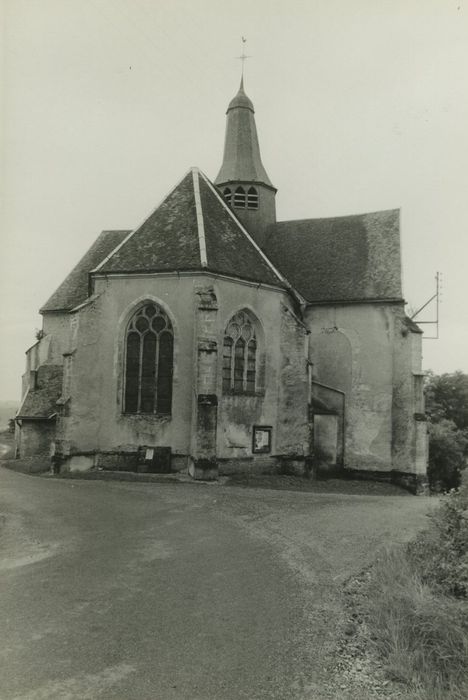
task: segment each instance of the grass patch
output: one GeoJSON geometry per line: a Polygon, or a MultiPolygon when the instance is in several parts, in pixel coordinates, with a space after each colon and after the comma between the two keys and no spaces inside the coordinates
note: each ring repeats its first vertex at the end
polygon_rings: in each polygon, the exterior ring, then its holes
{"type": "Polygon", "coordinates": [[[468,690],[468,492],[447,495],[437,511],[431,516],[429,528],[408,545],[382,553],[372,570],[365,607],[371,641],[385,667],[387,677],[406,685],[414,698],[429,700],[467,700],[468,690]]]}

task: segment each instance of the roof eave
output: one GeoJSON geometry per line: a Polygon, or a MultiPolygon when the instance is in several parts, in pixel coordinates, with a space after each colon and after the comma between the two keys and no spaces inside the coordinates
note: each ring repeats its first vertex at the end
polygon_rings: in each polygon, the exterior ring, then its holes
{"type": "Polygon", "coordinates": [[[247,276],[236,275],[232,273],[228,273],[209,266],[205,267],[201,267],[194,268],[160,269],[124,270],[114,270],[110,271],[100,270],[92,273],[94,278],[101,279],[111,276],[117,277],[121,276],[125,277],[129,277],[137,275],[147,276],[152,275],[174,275],[172,276],[196,274],[199,275],[207,274],[226,279],[233,279],[246,282],[253,285],[264,287],[274,288],[283,291],[290,291],[289,286],[279,280],[277,283],[261,281],[247,276]]]}
{"type": "Polygon", "coordinates": [[[306,300],[306,306],[331,305],[340,304],[370,304],[374,303],[383,304],[404,304],[405,300],[400,297],[396,297],[382,298],[378,297],[374,298],[364,298],[343,299],[345,298],[314,300],[306,300]]]}

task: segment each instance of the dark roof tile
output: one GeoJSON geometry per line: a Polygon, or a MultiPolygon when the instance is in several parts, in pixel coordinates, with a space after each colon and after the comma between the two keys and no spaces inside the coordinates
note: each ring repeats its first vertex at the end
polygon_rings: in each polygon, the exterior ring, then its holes
{"type": "Polygon", "coordinates": [[[265,258],[252,239],[245,234],[238,219],[233,215],[217,192],[213,190],[205,179],[200,176],[200,195],[204,226],[207,256],[207,268],[212,271],[241,278],[252,281],[284,286],[283,282],[270,263],[265,258]]]}
{"type": "Polygon", "coordinates": [[[118,231],[103,231],[90,248],[40,310],[40,313],[69,311],[88,298],[88,274],[95,267],[128,235],[129,231],[120,230],[118,231]]]}
{"type": "Polygon", "coordinates": [[[172,191],[158,208],[138,227],[124,244],[99,268],[99,272],[132,272],[185,270],[200,269],[200,259],[197,222],[192,176],[190,171],[172,191]]]}
{"type": "Polygon", "coordinates": [[[266,254],[297,290],[311,303],[342,301],[389,300],[401,299],[401,271],[399,233],[399,210],[389,210],[366,214],[331,218],[280,222],[269,227],[265,250],[266,254]]]}
{"type": "Polygon", "coordinates": [[[205,270],[260,283],[285,286],[285,282],[250,237],[209,180],[194,167],[184,178],[153,213],[144,222],[95,272],[107,274],[115,272],[130,273],[144,272],[205,270]],[[206,247],[206,260],[202,258],[201,247],[206,247]]]}
{"type": "Polygon", "coordinates": [[[61,394],[62,386],[63,367],[55,365],[42,365],[37,371],[36,388],[28,391],[18,411],[17,418],[26,419],[50,419],[57,411],[56,403],[61,394]]]}

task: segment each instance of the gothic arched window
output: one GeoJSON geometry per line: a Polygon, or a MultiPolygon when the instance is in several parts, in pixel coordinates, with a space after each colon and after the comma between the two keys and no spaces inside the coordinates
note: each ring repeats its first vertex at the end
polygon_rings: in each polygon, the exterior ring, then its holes
{"type": "Polygon", "coordinates": [[[239,393],[254,394],[256,389],[257,369],[257,341],[254,323],[247,312],[241,311],[234,315],[228,324],[224,335],[223,350],[223,378],[222,385],[224,393],[239,393]]]}
{"type": "Polygon", "coordinates": [[[173,357],[173,330],[171,322],[166,313],[156,303],[147,303],[134,314],[127,327],[125,342],[126,351],[125,364],[124,413],[171,414],[172,392],[173,357]]]}
{"type": "Polygon", "coordinates": [[[245,191],[243,187],[239,186],[240,187],[237,187],[234,193],[234,207],[241,208],[245,208],[246,204],[246,195],[245,191]]]}
{"type": "Polygon", "coordinates": [[[226,187],[223,191],[223,196],[225,200],[228,205],[231,205],[232,198],[232,194],[231,189],[226,187]]]}
{"type": "Polygon", "coordinates": [[[257,209],[258,207],[258,194],[257,190],[253,187],[250,187],[247,193],[247,208],[252,209],[257,209]]]}

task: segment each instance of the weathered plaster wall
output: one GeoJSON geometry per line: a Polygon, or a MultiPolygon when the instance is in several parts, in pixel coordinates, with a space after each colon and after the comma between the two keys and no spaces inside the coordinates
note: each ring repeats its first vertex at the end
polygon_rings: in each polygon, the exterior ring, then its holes
{"type": "Polygon", "coordinates": [[[394,363],[394,390],[392,419],[393,437],[392,447],[393,451],[393,467],[400,472],[409,472],[425,476],[427,465],[427,427],[424,411],[424,404],[423,383],[424,375],[421,369],[422,341],[421,334],[412,332],[404,321],[404,315],[397,317],[395,328],[394,363]]]}
{"type": "MultiPolygon", "coordinates": [[[[405,320],[404,308],[402,303],[387,305],[374,303],[370,304],[321,307],[311,307],[307,312],[307,322],[311,330],[310,352],[314,367],[314,375],[317,380],[345,392],[344,467],[353,470],[388,471],[425,475],[427,462],[427,441],[422,388],[423,376],[421,369],[421,334],[412,331],[405,320]]],[[[314,393],[339,413],[339,397],[320,387],[314,387],[314,393]]],[[[341,427],[337,433],[340,439],[341,427]]]]}
{"type": "Polygon", "coordinates": [[[43,313],[43,331],[45,336],[51,338],[49,353],[49,361],[55,364],[62,364],[63,360],[62,354],[68,349],[70,340],[70,325],[71,315],[68,313],[43,313]]]}
{"type": "Polygon", "coordinates": [[[54,439],[55,429],[55,422],[37,421],[31,421],[23,420],[20,428],[16,432],[16,456],[20,458],[39,457],[50,457],[51,453],[51,445],[54,439]]]}
{"type": "Polygon", "coordinates": [[[22,376],[22,399],[31,385],[32,376],[31,373],[37,371],[39,367],[45,364],[63,365],[63,354],[64,348],[69,344],[70,331],[69,327],[70,321],[69,316],[63,314],[59,317],[55,318],[51,324],[43,323],[47,330],[41,339],[39,340],[26,351],[25,373],[22,376]]]}
{"type": "Polygon", "coordinates": [[[281,309],[280,344],[280,378],[278,390],[278,423],[277,452],[289,457],[298,456],[305,457],[309,455],[310,442],[308,409],[309,387],[307,361],[308,335],[306,328],[300,323],[290,310],[282,304],[281,309]]]}
{"type": "MultiPolygon", "coordinates": [[[[276,222],[276,208],[275,199],[276,193],[271,189],[262,185],[256,185],[259,198],[259,204],[258,209],[240,208],[233,206],[233,210],[249,233],[253,236],[259,245],[263,247],[267,228],[272,224],[276,222]]],[[[242,185],[247,192],[252,183],[231,183],[229,186],[233,193],[238,185],[242,185]]],[[[225,186],[219,188],[222,194],[225,186]]]]}
{"type": "Polygon", "coordinates": [[[238,469],[257,471],[257,466],[264,470],[277,464],[277,455],[295,455],[304,456],[308,454],[307,392],[307,373],[304,346],[305,330],[287,309],[289,305],[287,294],[269,289],[236,284],[225,280],[217,280],[220,327],[219,343],[221,348],[224,330],[232,316],[242,308],[251,311],[258,320],[257,337],[258,344],[257,359],[258,374],[256,395],[251,396],[222,393],[221,366],[218,370],[218,394],[219,398],[217,451],[218,457],[226,462],[219,467],[221,472],[233,471],[233,460],[237,461],[238,469]],[[266,454],[254,454],[252,450],[253,425],[272,426],[272,448],[269,459],[266,454]]]}
{"type": "Polygon", "coordinates": [[[72,316],[71,368],[68,374],[70,399],[64,410],[68,416],[61,423],[66,448],[73,452],[100,451],[133,451],[140,445],[171,446],[175,454],[188,455],[190,443],[191,401],[193,386],[193,324],[195,299],[193,279],[185,277],[133,277],[131,278],[111,278],[96,280],[95,298],[72,316]],[[171,318],[174,331],[174,361],[172,417],[122,414],[123,391],[124,337],[129,319],[141,304],[151,300],[160,304],[171,318]]]}
{"type": "Polygon", "coordinates": [[[323,383],[345,392],[346,397],[345,445],[344,466],[351,469],[378,470],[386,471],[392,469],[392,408],[394,355],[393,351],[395,316],[398,306],[375,304],[332,306],[310,306],[306,313],[307,323],[311,331],[310,342],[310,358],[314,365],[314,378],[323,383]]]}
{"type": "Polygon", "coordinates": [[[307,387],[305,348],[305,330],[287,307],[288,296],[282,291],[213,277],[180,275],[176,276],[114,277],[96,280],[94,298],[71,316],[71,344],[65,359],[63,411],[59,421],[59,449],[64,453],[91,453],[134,452],[138,446],[170,446],[174,456],[182,460],[191,455],[198,459],[220,458],[222,463],[246,460],[264,465],[269,456],[252,454],[252,425],[267,425],[273,428],[272,460],[276,455],[305,456],[308,452],[307,387]],[[174,330],[174,366],[172,416],[122,415],[122,386],[124,355],[124,336],[128,321],[138,307],[148,299],[160,304],[170,316],[174,330]],[[258,320],[259,357],[258,366],[259,387],[255,396],[222,395],[222,353],[224,330],[232,316],[241,309],[248,309],[258,320]],[[211,308],[201,292],[211,288],[216,301],[211,308]]]}
{"type": "Polygon", "coordinates": [[[316,415],[314,419],[314,440],[316,447],[320,447],[320,454],[316,455],[319,461],[323,460],[326,464],[336,468],[338,457],[338,442],[339,438],[338,429],[338,416],[330,414],[323,414],[321,415],[316,415]]]}

